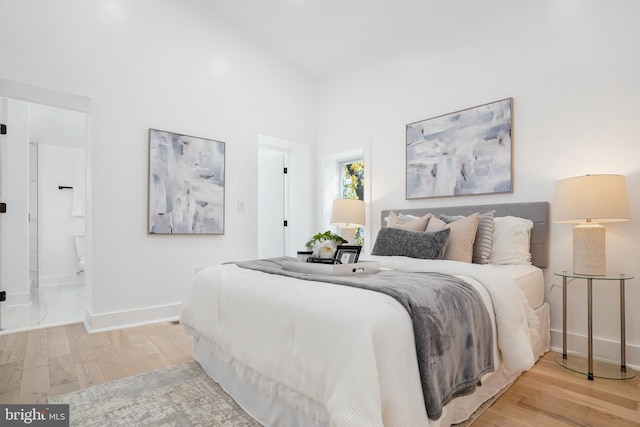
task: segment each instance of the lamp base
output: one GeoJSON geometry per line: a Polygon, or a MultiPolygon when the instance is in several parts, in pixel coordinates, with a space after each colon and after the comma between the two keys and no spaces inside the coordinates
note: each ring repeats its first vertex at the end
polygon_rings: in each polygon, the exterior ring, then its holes
{"type": "Polygon", "coordinates": [[[605,227],[597,223],[579,224],[573,228],[573,270],[575,274],[590,275],[606,275],[606,260],[605,227]]]}
{"type": "Polygon", "coordinates": [[[355,239],[355,228],[349,227],[340,227],[340,235],[343,239],[347,240],[347,244],[350,245],[354,245],[355,239]]]}

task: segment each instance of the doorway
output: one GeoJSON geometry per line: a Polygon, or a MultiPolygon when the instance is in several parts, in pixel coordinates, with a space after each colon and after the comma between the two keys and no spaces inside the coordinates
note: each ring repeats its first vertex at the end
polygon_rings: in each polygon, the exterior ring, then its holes
{"type": "Polygon", "coordinates": [[[285,255],[295,257],[298,250],[304,250],[304,245],[312,233],[310,233],[310,220],[312,213],[310,202],[311,185],[310,180],[312,166],[310,162],[309,147],[304,144],[259,134],[258,147],[259,158],[258,185],[258,233],[259,259],[285,255]]]}
{"type": "Polygon", "coordinates": [[[259,169],[258,204],[259,208],[258,223],[259,236],[258,243],[258,255],[260,259],[284,256],[287,252],[287,236],[288,184],[287,175],[288,153],[280,150],[263,147],[259,147],[259,169]]]}
{"type": "Polygon", "coordinates": [[[13,331],[43,326],[78,322],[84,320],[84,277],[75,241],[84,236],[85,225],[84,210],[84,192],[86,177],[85,155],[87,113],[80,112],[9,97],[2,97],[0,116],[8,131],[2,140],[2,151],[0,181],[2,201],[7,203],[7,212],[1,217],[0,284],[6,292],[7,299],[0,308],[0,330],[13,331]]]}

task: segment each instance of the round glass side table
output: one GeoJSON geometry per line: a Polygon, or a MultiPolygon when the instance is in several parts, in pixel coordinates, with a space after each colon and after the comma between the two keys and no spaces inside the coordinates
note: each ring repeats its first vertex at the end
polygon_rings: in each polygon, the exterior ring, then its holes
{"type": "Polygon", "coordinates": [[[624,380],[634,378],[636,374],[634,370],[626,366],[625,310],[625,281],[633,279],[632,275],[608,273],[604,275],[587,275],[572,273],[565,271],[558,271],[553,274],[562,277],[563,301],[563,353],[555,358],[556,362],[566,368],[579,373],[586,374],[588,379],[592,380],[596,377],[602,378],[624,380]],[[592,321],[593,299],[592,289],[594,280],[599,281],[619,281],[620,291],[620,321],[621,343],[621,361],[619,366],[604,362],[593,360],[593,326],[592,321]],[[567,354],[567,278],[576,279],[587,279],[588,307],[588,353],[586,358],[572,354],[567,354]]]}

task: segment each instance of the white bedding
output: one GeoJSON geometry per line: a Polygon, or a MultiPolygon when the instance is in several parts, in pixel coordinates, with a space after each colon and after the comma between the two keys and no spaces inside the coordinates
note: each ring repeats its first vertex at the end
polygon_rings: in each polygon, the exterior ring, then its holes
{"type": "Polygon", "coordinates": [[[494,267],[506,273],[512,278],[523,293],[531,307],[535,309],[541,306],[544,302],[544,275],[542,269],[532,265],[494,265],[494,267]]]}
{"type": "MultiPolygon", "coordinates": [[[[401,305],[391,297],[376,292],[325,283],[301,280],[242,269],[234,265],[205,267],[194,279],[181,316],[181,323],[212,343],[216,356],[240,379],[266,394],[276,394],[279,399],[305,413],[319,425],[346,426],[438,426],[440,422],[428,419],[422,396],[410,317],[401,305]]],[[[530,330],[537,321],[520,290],[509,276],[490,266],[442,261],[428,261],[397,257],[370,257],[380,261],[383,266],[412,271],[429,271],[454,272],[478,289],[493,321],[497,319],[500,356],[495,348],[497,369],[503,361],[508,375],[515,376],[533,365],[535,358],[530,330]]],[[[268,425],[268,420],[257,420],[268,425]]]]}

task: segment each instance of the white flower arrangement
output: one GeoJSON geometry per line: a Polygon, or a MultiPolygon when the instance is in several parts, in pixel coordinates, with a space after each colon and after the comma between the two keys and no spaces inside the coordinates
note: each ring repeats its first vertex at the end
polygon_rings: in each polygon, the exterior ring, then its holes
{"type": "Polygon", "coordinates": [[[325,231],[327,232],[315,234],[305,245],[308,249],[312,250],[312,257],[328,259],[332,259],[333,258],[338,246],[347,242],[348,241],[338,235],[334,234],[329,231],[325,231]]]}
{"type": "Polygon", "coordinates": [[[312,248],[312,257],[331,259],[333,258],[337,248],[335,241],[321,239],[313,243],[312,248]]]}

